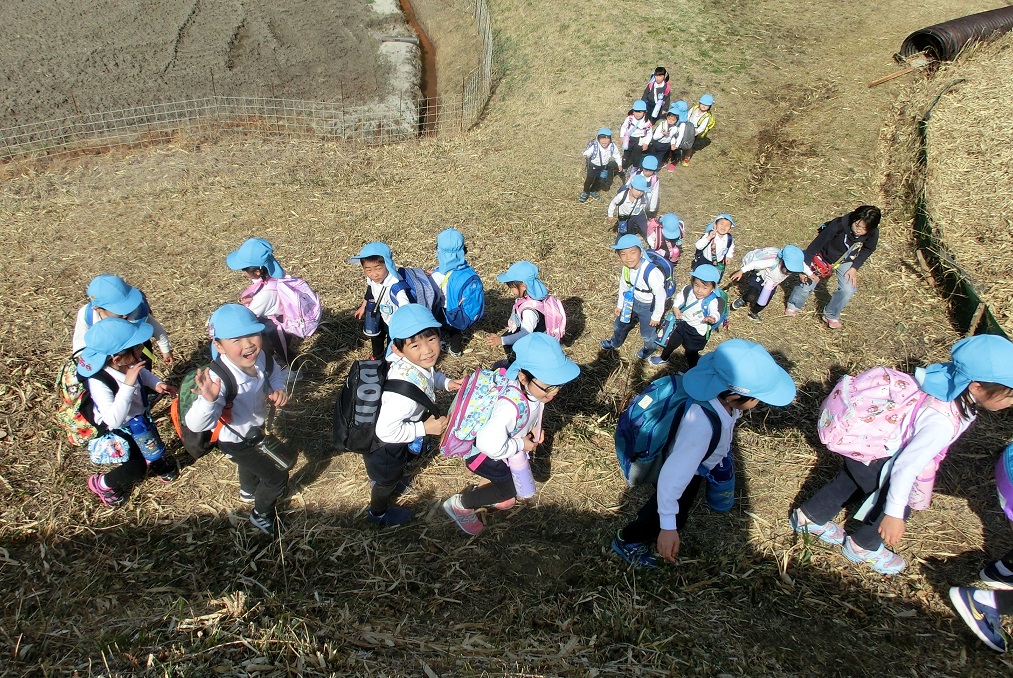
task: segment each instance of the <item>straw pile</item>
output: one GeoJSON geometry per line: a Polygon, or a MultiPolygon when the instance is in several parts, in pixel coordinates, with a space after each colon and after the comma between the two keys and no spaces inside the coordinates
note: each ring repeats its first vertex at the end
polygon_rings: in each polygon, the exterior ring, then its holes
{"type": "Polygon", "coordinates": [[[999,42],[967,53],[936,76],[933,81],[938,89],[953,82],[932,111],[927,133],[927,175],[925,181],[926,203],[932,222],[940,229],[944,246],[954,254],[957,264],[976,281],[977,289],[1007,333],[1013,335],[1013,279],[1010,275],[1010,259],[1013,252],[1013,151],[1011,147],[1009,111],[1013,109],[1013,36],[1007,36],[999,42]]]}

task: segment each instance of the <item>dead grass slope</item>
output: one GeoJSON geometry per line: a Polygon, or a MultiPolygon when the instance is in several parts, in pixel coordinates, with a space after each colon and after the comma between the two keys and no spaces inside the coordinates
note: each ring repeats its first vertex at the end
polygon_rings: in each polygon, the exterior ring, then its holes
{"type": "MultiPolygon", "coordinates": [[[[951,455],[932,511],[913,519],[903,554],[913,562],[908,574],[888,580],[856,571],[838,554],[794,538],[785,524],[789,506],[837,468],[811,439],[815,408],[830,381],[845,371],[881,363],[905,368],[943,358],[955,337],[937,296],[914,274],[904,213],[887,214],[883,243],[865,271],[842,332],[830,333],[811,313],[792,321],[771,310],[759,326],[734,316],[730,334],[763,342],[795,375],[801,394],[792,407],[751,415],[739,436],[739,500],[733,513],[718,516],[701,506],[693,517],[679,566],[644,574],[625,572],[603,546],[644,499],[626,492],[614,465],[611,435],[618,407],[654,374],[630,359],[635,348],[600,357],[596,342],[607,334],[617,275],[602,203],[578,204],[580,151],[596,127],[617,125],[656,62],[671,65],[678,96],[715,92],[719,122],[710,147],[674,174],[664,173],[662,200],[696,231],[721,210],[736,215],[738,249],[809,240],[817,223],[863,202],[879,202],[878,138],[895,90],[864,86],[890,67],[889,56],[908,32],[958,12],[952,3],[881,3],[876,14],[845,4],[702,1],[691,14],[658,2],[563,5],[504,0],[491,6],[507,72],[481,125],[464,137],[367,150],[313,144],[179,137],[167,147],[46,166],[8,166],[0,206],[10,272],[0,283],[8,314],[0,332],[0,460],[0,576],[7,591],[0,627],[9,673],[345,675],[759,675],[1002,674],[1010,669],[955,624],[941,593],[1011,545],[990,493],[989,466],[1009,427],[987,417],[951,455]],[[438,502],[467,482],[458,464],[436,459],[417,477],[406,500],[421,513],[416,525],[384,533],[365,528],[360,513],[368,495],[358,458],[329,454],[329,410],[349,361],[364,354],[350,311],[358,304],[363,278],[346,260],[366,240],[386,238],[403,264],[431,265],[436,232],[447,225],[461,228],[491,292],[486,330],[499,330],[509,305],[493,276],[517,258],[536,259],[554,293],[569,301],[576,332],[570,351],[584,374],[551,408],[552,451],[537,460],[543,490],[530,507],[491,517],[484,536],[469,541],[443,517],[438,502]],[[282,422],[284,434],[306,453],[284,513],[285,538],[270,544],[250,534],[235,498],[235,472],[226,459],[204,458],[170,487],[146,482],[122,511],[99,509],[82,485],[90,468],[51,425],[50,386],[89,278],[113,270],[144,289],[184,359],[199,355],[207,313],[242,287],[223,262],[225,254],[251,234],[271,239],[284,266],[312,281],[330,313],[309,351],[295,401],[282,422]]],[[[442,363],[451,374],[490,362],[496,354],[474,340],[465,356],[442,363]]]]}

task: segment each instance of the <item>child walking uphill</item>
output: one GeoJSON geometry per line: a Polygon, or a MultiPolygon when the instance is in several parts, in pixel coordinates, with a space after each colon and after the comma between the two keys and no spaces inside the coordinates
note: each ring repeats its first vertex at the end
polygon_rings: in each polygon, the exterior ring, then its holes
{"type": "Polygon", "coordinates": [[[530,261],[520,261],[513,264],[497,278],[500,282],[507,284],[515,299],[507,327],[507,331],[502,335],[490,334],[487,338],[488,345],[493,347],[502,346],[510,358],[513,345],[522,338],[536,332],[547,332],[546,304],[553,304],[547,288],[539,278],[539,268],[530,261]]]}
{"type": "Polygon", "coordinates": [[[89,328],[102,319],[111,317],[125,319],[136,325],[147,323],[152,327],[153,332],[152,336],[166,364],[171,365],[173,361],[173,355],[169,339],[164,328],[152,315],[144,293],[128,284],[117,276],[105,274],[95,277],[89,284],[86,292],[89,302],[80,308],[77,314],[71,350],[76,353],[85,347],[85,335],[89,328]]]}
{"type": "Polygon", "coordinates": [[[646,257],[642,241],[636,235],[628,234],[621,237],[611,248],[616,251],[623,266],[619,279],[619,287],[613,335],[599,344],[603,350],[616,350],[621,347],[636,323],[640,324],[643,345],[637,354],[638,359],[645,360],[653,354],[656,348],[655,329],[661,321],[667,299],[664,273],[646,257]]]}
{"type": "Polygon", "coordinates": [[[585,160],[586,173],[582,192],[578,199],[582,204],[590,197],[595,200],[600,200],[600,191],[607,189],[613,176],[623,171],[623,162],[622,155],[618,147],[612,140],[612,130],[608,128],[600,128],[597,133],[596,139],[590,141],[582,155],[585,160]]]}
{"type": "Polygon", "coordinates": [[[681,377],[683,387],[691,400],[667,447],[654,494],[640,510],[635,519],[617,532],[611,547],[624,561],[637,568],[654,568],[658,563],[651,551],[655,544],[658,552],[667,562],[674,563],[680,549],[680,535],[687,522],[688,514],[705,475],[731,453],[734,426],[742,413],[755,407],[761,402],[778,407],[788,405],[794,398],[797,388],[788,373],[778,365],[761,345],[741,339],[729,339],[702,358],[698,365],[681,377]],[[707,448],[716,434],[717,438],[710,455],[707,448]]]}
{"type": "Polygon", "coordinates": [[[626,187],[622,188],[610,202],[607,215],[607,221],[617,226],[618,235],[622,236],[628,233],[638,234],[645,234],[647,230],[647,218],[645,212],[647,196],[646,195],[649,188],[648,182],[644,176],[635,176],[626,187]]]}
{"type": "Polygon", "coordinates": [[[653,122],[656,122],[668,106],[670,100],[671,88],[669,81],[669,75],[665,67],[658,65],[655,70],[652,78],[648,82],[642,98],[647,103],[650,110],[648,118],[653,122]]]}
{"type": "MultiPolygon", "coordinates": [[[[284,371],[280,369],[269,369],[269,358],[263,347],[264,324],[246,307],[238,304],[224,304],[210,316],[209,328],[219,359],[236,383],[237,390],[231,405],[231,420],[219,431],[218,445],[223,454],[237,465],[240,501],[254,504],[248,520],[253,526],[270,536],[275,536],[275,508],[287,485],[289,474],[261,453],[250,440],[263,430],[270,406],[281,408],[288,403],[284,371]]],[[[200,394],[185,415],[186,426],[193,431],[209,431],[214,429],[227,405],[227,395],[220,375],[209,367],[196,372],[195,382],[200,394]]]]}
{"type": "Polygon", "coordinates": [[[674,169],[674,162],[678,162],[681,146],[689,131],[688,127],[684,124],[687,114],[686,110],[678,106],[673,106],[668,111],[664,119],[654,126],[651,143],[648,152],[658,160],[659,166],[666,163],[670,172],[674,169]]]}
{"type": "Polygon", "coordinates": [[[480,534],[485,527],[476,514],[476,509],[486,507],[504,510],[515,505],[517,492],[508,460],[516,455],[528,455],[545,439],[541,426],[543,409],[557,394],[561,386],[577,378],[581,369],[565,356],[557,339],[537,332],[525,336],[514,344],[517,358],[505,374],[510,381],[496,402],[488,421],[477,433],[472,451],[465,459],[467,468],[487,482],[449,497],[443,504],[444,510],[464,532],[474,536],[480,534]]]}
{"type": "Polygon", "coordinates": [[[179,476],[175,461],[165,453],[165,446],[148,411],[147,392],[175,395],[177,390],[163,382],[144,366],[142,347],[152,336],[152,326],[147,323],[134,324],[124,319],[108,317],[97,322],[85,333],[85,345],[77,358],[77,373],[86,379],[92,402],[94,419],[99,435],[88,442],[91,458],[112,456],[126,459],[115,468],[105,473],[97,473],[88,478],[88,487],[105,505],[117,507],[125,502],[133,485],[143,479],[148,468],[168,483],[179,476]]]}
{"type": "Polygon", "coordinates": [[[713,112],[714,98],[712,94],[706,93],[700,97],[698,104],[688,110],[688,120],[694,127],[694,141],[693,146],[683,152],[682,165],[688,165],[695,151],[706,145],[710,141],[704,141],[715,123],[713,112]]]}
{"type": "Polygon", "coordinates": [[[481,281],[476,272],[466,261],[467,250],[462,232],[452,228],[439,232],[437,239],[437,252],[438,266],[430,274],[443,293],[445,303],[443,311],[443,335],[447,342],[450,355],[460,357],[463,353],[463,333],[480,320],[484,313],[484,289],[481,281]]]}
{"type": "Polygon", "coordinates": [[[733,310],[737,310],[751,303],[753,308],[746,315],[755,322],[761,322],[759,314],[768,304],[774,290],[792,274],[801,274],[812,275],[812,271],[804,262],[804,255],[801,249],[793,245],[788,245],[780,249],[774,247],[764,248],[748,252],[743,258],[742,267],[730,276],[733,282],[740,282],[746,273],[752,273],[747,279],[747,287],[744,293],[730,305],[733,310]]]}
{"type": "Polygon", "coordinates": [[[657,215],[660,198],[660,178],[657,174],[659,164],[657,158],[651,155],[647,155],[642,158],[640,166],[630,168],[628,187],[636,177],[643,177],[646,182],[647,186],[644,196],[644,213],[647,218],[653,218],[657,215]]]}
{"type": "Polygon", "coordinates": [[[696,253],[692,264],[693,269],[702,264],[713,264],[722,276],[727,264],[734,258],[734,240],[731,232],[735,225],[733,218],[729,214],[721,213],[706,227],[704,235],[696,242],[696,253]]]}
{"type": "Polygon", "coordinates": [[[818,426],[819,437],[829,449],[845,457],[841,472],[791,514],[790,523],[794,531],[811,533],[827,543],[841,546],[844,556],[854,563],[865,563],[881,574],[897,574],[906,568],[906,560],[888,548],[900,543],[910,510],[928,508],[936,468],[952,444],[973,424],[978,408],[996,412],[1013,406],[1013,343],[996,335],[980,335],[959,341],[952,347],[952,361],[917,369],[913,377],[883,368],[870,370],[855,377],[843,377],[823,403],[818,426]],[[832,519],[854,498],[863,498],[863,504],[854,517],[862,524],[850,535],[832,519]]]}
{"type": "Polygon", "coordinates": [[[460,380],[451,381],[442,373],[433,370],[440,356],[440,322],[421,304],[407,304],[394,311],[389,325],[392,342],[392,356],[375,426],[376,439],[364,457],[365,470],[372,483],[370,502],[366,517],[369,522],[385,526],[401,525],[410,521],[414,514],[410,509],[390,503],[391,499],[403,481],[404,470],[411,457],[421,453],[425,435],[439,436],[446,428],[447,419],[435,410],[435,389],[454,391],[460,388],[460,380]],[[418,393],[416,399],[390,389],[392,382],[407,382],[418,393]]]}
{"type": "Polygon", "coordinates": [[[683,345],[688,369],[697,365],[700,359],[700,353],[706,345],[712,328],[719,320],[721,314],[719,297],[714,294],[719,277],[717,269],[708,263],[695,267],[691,274],[692,283],[674,295],[670,312],[674,318],[675,324],[668,336],[660,356],[651,356],[649,363],[655,366],[663,365],[668,361],[676,348],[683,345]]]}
{"type": "Polygon", "coordinates": [[[370,339],[372,359],[384,359],[389,334],[388,327],[391,317],[397,308],[410,302],[406,291],[393,289],[400,280],[392,258],[391,250],[385,243],[373,242],[364,246],[357,255],[349,259],[350,263],[361,265],[366,277],[367,285],[363,302],[353,314],[353,318],[364,320],[363,333],[370,339]]]}
{"type": "Polygon", "coordinates": [[[816,275],[800,275],[800,282],[791,293],[786,306],[785,315],[796,316],[820,281],[836,275],[838,286],[822,314],[824,321],[830,329],[839,329],[842,325],[840,317],[843,310],[857,290],[858,270],[876,249],[878,242],[878,228],[882,214],[877,207],[864,205],[847,214],[837,218],[823,225],[818,235],[805,250],[805,260],[816,275]]]}
{"type": "Polygon", "coordinates": [[[622,164],[625,167],[631,167],[639,164],[643,155],[648,149],[652,136],[652,123],[647,114],[647,103],[643,100],[636,100],[620,128],[620,135],[624,152],[622,164]]]}
{"type": "Polygon", "coordinates": [[[276,286],[267,283],[272,280],[277,280],[285,277],[285,271],[273,255],[273,247],[267,240],[259,238],[249,238],[239,248],[226,256],[226,264],[231,270],[242,271],[251,284],[240,294],[240,303],[248,307],[266,327],[265,337],[270,351],[284,366],[291,362],[289,356],[295,349],[294,337],[285,334],[273,318],[281,316],[281,307],[276,286]]]}

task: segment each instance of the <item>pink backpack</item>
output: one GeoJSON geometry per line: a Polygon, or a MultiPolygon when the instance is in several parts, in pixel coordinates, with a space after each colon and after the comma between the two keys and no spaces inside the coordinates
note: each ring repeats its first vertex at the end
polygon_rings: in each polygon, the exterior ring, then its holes
{"type": "Polygon", "coordinates": [[[251,297],[263,287],[276,290],[278,297],[280,312],[272,318],[284,333],[302,338],[312,335],[318,327],[321,319],[321,304],[319,298],[306,281],[297,277],[287,276],[280,279],[272,278],[265,283],[260,281],[255,282],[242,292],[242,297],[251,297]]]}
{"type": "MultiPolygon", "coordinates": [[[[887,367],[879,367],[867,370],[855,376],[846,375],[840,379],[821,405],[817,428],[821,442],[831,451],[865,463],[888,456],[886,444],[902,421],[910,414],[907,427],[900,435],[903,445],[913,436],[913,424],[917,409],[926,405],[946,415],[953,422],[955,432],[959,430],[960,420],[954,404],[941,402],[925,393],[911,375],[887,367]]],[[[948,447],[942,450],[918,476],[909,499],[909,506],[917,511],[927,508],[930,501],[936,470],[948,451],[948,447]]]]}
{"type": "Polygon", "coordinates": [[[478,369],[465,378],[451,405],[448,417],[448,425],[440,440],[440,450],[445,457],[470,457],[473,449],[476,435],[489,421],[496,403],[501,399],[507,399],[517,408],[518,414],[516,427],[512,435],[516,435],[526,424],[530,415],[530,409],[524,394],[506,378],[506,368],[501,368],[494,370],[478,369]]]}
{"type": "Polygon", "coordinates": [[[524,310],[532,309],[542,314],[545,320],[546,333],[560,341],[564,337],[567,321],[564,307],[557,297],[548,294],[543,300],[537,300],[526,297],[515,301],[510,322],[508,326],[511,331],[516,331],[517,327],[514,318],[519,318],[524,310]]]}

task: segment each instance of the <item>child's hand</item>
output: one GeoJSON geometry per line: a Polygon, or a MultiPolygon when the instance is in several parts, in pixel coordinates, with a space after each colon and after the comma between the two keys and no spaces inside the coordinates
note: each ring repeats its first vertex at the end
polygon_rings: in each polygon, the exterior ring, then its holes
{"type": "Polygon", "coordinates": [[[502,346],[502,340],[500,336],[495,334],[489,334],[486,338],[487,344],[491,347],[495,347],[502,346]]]}
{"type": "Polygon", "coordinates": [[[673,310],[674,317],[678,320],[681,320],[683,316],[682,312],[679,309],[675,308],[673,310]]]}
{"type": "Polygon", "coordinates": [[[267,400],[280,409],[285,406],[289,400],[289,397],[287,393],[284,389],[277,389],[267,396],[267,400]]]}
{"type": "Polygon", "coordinates": [[[799,274],[800,281],[804,284],[809,284],[810,282],[810,277],[805,274],[799,274]]]}
{"type": "Polygon", "coordinates": [[[660,322],[660,320],[656,320],[652,319],[649,324],[651,325],[649,326],[655,327],[659,326],[660,322]]]}
{"type": "Polygon", "coordinates": [[[250,302],[251,302],[253,297],[250,295],[244,295],[246,296],[241,296],[240,301],[241,305],[248,306],[250,302]]]}
{"type": "Polygon", "coordinates": [[[714,240],[717,234],[716,229],[712,229],[708,234],[708,240],[714,240]]]}
{"type": "Polygon", "coordinates": [[[615,316],[618,317],[621,315],[621,310],[620,308],[616,308],[615,311],[615,316]]]}
{"type": "Polygon", "coordinates": [[[424,422],[424,429],[426,434],[437,436],[443,433],[447,426],[448,420],[446,416],[437,418],[432,416],[424,422]]]}
{"type": "Polygon", "coordinates": [[[718,322],[718,318],[714,316],[710,315],[707,315],[704,320],[708,324],[713,325],[717,323],[718,322]]]}
{"type": "Polygon", "coordinates": [[[125,373],[124,383],[131,386],[137,383],[140,371],[146,367],[143,361],[139,361],[128,368],[125,373]]]}
{"type": "Polygon", "coordinates": [[[642,149],[645,153],[649,148],[649,144],[643,144],[642,147],[642,149]]]}
{"type": "Polygon", "coordinates": [[[608,223],[614,225],[617,221],[617,217],[610,216],[606,218],[606,219],[608,223]]]}
{"type": "Polygon", "coordinates": [[[892,547],[899,543],[905,531],[905,523],[903,519],[885,515],[881,523],[878,531],[884,542],[888,546],[892,547]]]}
{"type": "Polygon", "coordinates": [[[744,273],[741,269],[730,275],[730,281],[735,282],[740,281],[744,273]]]}
{"type": "Polygon", "coordinates": [[[160,382],[154,389],[156,393],[165,394],[169,395],[173,397],[177,396],[179,392],[177,388],[167,384],[160,382]]]}
{"type": "Polygon", "coordinates": [[[174,358],[172,351],[161,354],[162,358],[166,365],[172,365],[174,358]]]}
{"type": "Polygon", "coordinates": [[[364,316],[366,308],[366,302],[364,301],[353,314],[353,319],[362,319],[364,316]]]}
{"type": "Polygon", "coordinates": [[[857,287],[857,271],[852,267],[845,271],[844,276],[849,283],[854,287],[857,287]]]}
{"type": "Polygon", "coordinates": [[[680,549],[680,539],[677,530],[666,530],[662,529],[660,533],[657,542],[657,551],[667,562],[674,563],[680,549]]]}
{"type": "Polygon", "coordinates": [[[523,445],[524,452],[531,452],[535,450],[544,437],[543,435],[539,435],[537,440],[532,432],[530,432],[522,438],[523,445]]]}
{"type": "Polygon", "coordinates": [[[463,383],[464,377],[458,379],[449,381],[447,382],[446,387],[447,390],[453,392],[459,391],[463,383]]]}
{"type": "Polygon", "coordinates": [[[195,375],[195,384],[197,387],[196,391],[208,402],[212,402],[216,401],[221,389],[221,383],[212,378],[210,368],[206,368],[202,370],[198,368],[195,375]]]}

